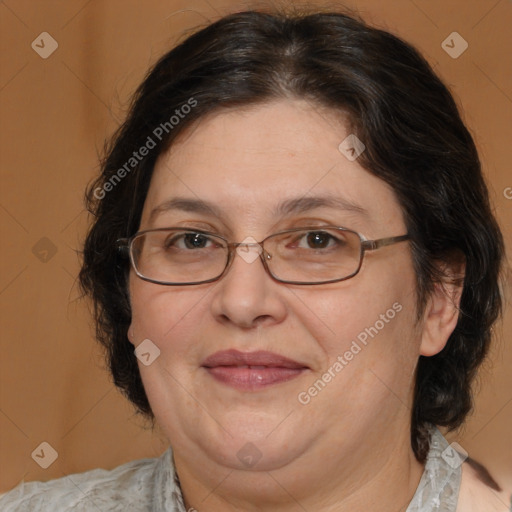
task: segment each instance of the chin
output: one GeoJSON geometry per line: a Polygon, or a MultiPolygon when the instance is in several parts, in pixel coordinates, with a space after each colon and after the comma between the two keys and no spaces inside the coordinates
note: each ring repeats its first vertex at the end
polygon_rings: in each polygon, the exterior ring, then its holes
{"type": "Polygon", "coordinates": [[[225,430],[220,430],[216,428],[215,432],[201,434],[195,439],[200,449],[219,464],[235,470],[260,471],[269,471],[276,470],[288,464],[299,457],[307,450],[308,443],[302,430],[301,437],[282,426],[277,427],[282,420],[280,417],[279,421],[275,421],[263,430],[256,432],[250,421],[240,421],[236,423],[224,423],[225,430]]]}

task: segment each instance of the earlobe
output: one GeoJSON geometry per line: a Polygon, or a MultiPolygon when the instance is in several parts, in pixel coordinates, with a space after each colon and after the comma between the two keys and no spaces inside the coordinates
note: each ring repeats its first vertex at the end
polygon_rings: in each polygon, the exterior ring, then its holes
{"type": "Polygon", "coordinates": [[[460,312],[460,304],[463,287],[463,279],[452,277],[448,282],[440,283],[436,283],[425,308],[423,323],[423,329],[421,339],[420,354],[424,356],[431,356],[440,352],[445,346],[450,336],[454,330],[457,324],[460,312]]]}
{"type": "Polygon", "coordinates": [[[127,333],[127,337],[130,343],[135,346],[135,342],[134,341],[135,339],[133,331],[133,328],[130,324],[130,326],[127,333]]]}

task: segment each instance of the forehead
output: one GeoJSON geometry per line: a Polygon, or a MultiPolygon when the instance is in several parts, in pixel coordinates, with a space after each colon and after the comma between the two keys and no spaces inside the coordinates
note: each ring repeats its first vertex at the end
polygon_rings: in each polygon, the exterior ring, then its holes
{"type": "MultiPolygon", "coordinates": [[[[275,216],[285,214],[287,209],[282,207],[300,198],[327,197],[340,201],[331,201],[331,210],[336,202],[347,205],[344,214],[356,217],[357,211],[369,230],[388,225],[390,230],[403,226],[401,210],[392,190],[387,184],[361,167],[356,160],[350,160],[338,147],[349,135],[342,118],[305,101],[297,100],[284,100],[237,110],[222,111],[201,120],[174,143],[169,151],[161,155],[157,161],[144,209],[142,224],[149,228],[155,217],[155,210],[166,211],[159,206],[171,204],[175,198],[205,201],[215,206],[210,213],[230,216],[230,222],[250,221],[253,225],[270,220],[276,221],[275,216]]],[[[317,203],[317,207],[311,209],[327,209],[317,203]]],[[[315,201],[309,201],[311,207],[315,201]]]]}

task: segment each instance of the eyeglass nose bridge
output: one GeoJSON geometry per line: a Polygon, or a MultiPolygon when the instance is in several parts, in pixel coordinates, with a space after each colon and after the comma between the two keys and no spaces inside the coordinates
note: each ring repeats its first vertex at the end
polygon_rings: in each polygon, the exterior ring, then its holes
{"type": "Polygon", "coordinates": [[[271,260],[272,256],[265,248],[263,244],[265,241],[259,242],[251,237],[247,237],[244,241],[232,243],[229,244],[231,254],[235,252],[248,263],[252,263],[259,257],[262,261],[267,271],[265,260],[271,260]]]}
{"type": "Polygon", "coordinates": [[[271,277],[275,279],[266,262],[272,259],[272,255],[265,249],[263,245],[264,241],[260,243],[251,237],[247,237],[244,241],[227,243],[228,253],[228,257],[225,268],[221,275],[218,276],[217,279],[224,277],[229,271],[235,258],[235,253],[245,261],[246,263],[251,264],[257,259],[261,260],[265,272],[271,277]],[[250,251],[250,248],[256,248],[256,251],[250,251]],[[247,250],[243,250],[244,246],[247,250]]]}

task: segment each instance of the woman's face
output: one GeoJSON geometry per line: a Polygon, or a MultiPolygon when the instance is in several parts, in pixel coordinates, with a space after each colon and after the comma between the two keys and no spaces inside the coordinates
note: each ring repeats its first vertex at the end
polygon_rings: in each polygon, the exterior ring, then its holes
{"type": "MultiPolygon", "coordinates": [[[[227,274],[216,282],[189,286],[165,286],[142,281],[132,271],[129,283],[133,316],[130,337],[135,346],[148,338],[161,352],[148,366],[139,362],[141,375],[154,415],[173,446],[175,455],[226,467],[270,471],[301,459],[304,464],[327,464],[335,445],[337,457],[349,456],[364,446],[376,446],[383,431],[408,430],[415,365],[421,350],[422,323],[415,323],[415,281],[409,244],[404,242],[367,253],[360,273],[347,281],[313,286],[290,285],[277,282],[266,273],[259,258],[253,260],[237,253],[227,274]]],[[[258,241],[275,232],[302,226],[336,225],[350,228],[372,239],[406,234],[402,212],[390,187],[367,171],[338,148],[349,134],[338,119],[306,102],[282,100],[241,110],[225,111],[205,119],[158,159],[140,223],[140,230],[175,226],[211,231],[237,243],[251,237],[258,241]],[[304,201],[313,197],[338,199],[340,203],[324,205],[304,201]],[[164,206],[177,197],[191,202],[171,209],[164,206]],[[278,209],[281,204],[300,200],[294,210],[278,209]],[[200,207],[203,201],[212,207],[207,210],[200,207]]]]}

